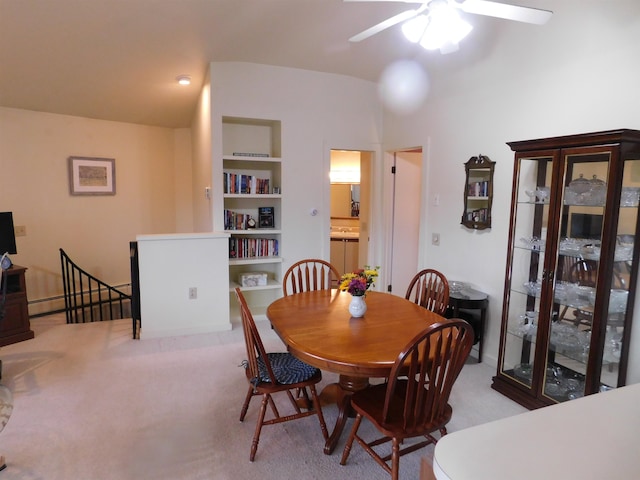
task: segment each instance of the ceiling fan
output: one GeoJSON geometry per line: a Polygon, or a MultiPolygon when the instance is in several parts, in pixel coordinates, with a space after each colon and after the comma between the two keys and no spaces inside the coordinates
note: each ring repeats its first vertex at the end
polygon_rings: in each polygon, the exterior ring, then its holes
{"type": "Polygon", "coordinates": [[[412,41],[419,42],[427,49],[433,49],[440,48],[444,54],[457,49],[457,40],[461,40],[470,31],[472,27],[458,17],[457,10],[466,13],[482,15],[528,23],[541,25],[547,22],[552,15],[551,11],[507,4],[486,0],[343,0],[347,2],[395,2],[419,4],[417,8],[405,11],[387,19],[351,37],[348,41],[359,42],[399,23],[406,22],[403,27],[412,19],[414,26],[414,34],[418,39],[410,38],[410,34],[405,31],[405,35],[412,41]],[[447,43],[451,46],[444,51],[442,45],[438,46],[433,41],[423,40],[430,24],[432,30],[439,29],[444,34],[452,31],[451,24],[435,26],[437,16],[442,16],[437,12],[445,12],[448,17],[457,18],[458,25],[462,31],[460,32],[461,38],[450,38],[443,43],[447,43]],[[420,34],[415,32],[416,27],[420,34]]]}

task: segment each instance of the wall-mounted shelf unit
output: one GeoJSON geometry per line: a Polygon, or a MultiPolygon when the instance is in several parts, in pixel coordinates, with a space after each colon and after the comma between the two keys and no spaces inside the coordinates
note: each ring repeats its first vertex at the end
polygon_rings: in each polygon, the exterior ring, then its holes
{"type": "Polygon", "coordinates": [[[465,164],[465,170],[466,176],[464,190],[464,209],[462,217],[461,224],[468,228],[475,229],[485,229],[491,227],[491,214],[493,191],[493,177],[495,162],[491,161],[488,156],[479,155],[476,157],[471,157],[465,164]]]}

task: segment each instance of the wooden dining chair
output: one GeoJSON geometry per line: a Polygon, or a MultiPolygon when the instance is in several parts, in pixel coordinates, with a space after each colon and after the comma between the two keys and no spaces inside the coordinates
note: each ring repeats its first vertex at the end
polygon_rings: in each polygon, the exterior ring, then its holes
{"type": "Polygon", "coordinates": [[[247,360],[243,362],[249,386],[240,415],[240,421],[244,421],[251,399],[255,396],[262,395],[262,401],[250,452],[250,461],[254,461],[262,427],[314,415],[318,417],[323,437],[326,442],[329,435],[319,401],[315,385],[322,380],[322,375],[320,370],[299,360],[288,353],[266,353],[252,315],[240,288],[236,288],[235,291],[240,307],[247,354],[247,360]],[[281,416],[271,395],[285,391],[296,413],[281,416]],[[311,401],[305,396],[306,409],[302,410],[292,395],[291,390],[298,389],[306,393],[307,386],[311,393],[311,401]],[[265,420],[268,403],[272,411],[273,418],[265,420]]]}
{"type": "Polygon", "coordinates": [[[376,385],[354,393],[351,398],[351,404],[356,413],[356,418],[344,449],[340,464],[345,465],[354,441],[358,442],[394,480],[398,480],[400,456],[438,441],[432,434],[438,430],[441,437],[447,434],[446,426],[452,415],[452,408],[448,402],[452,388],[471,350],[474,336],[472,327],[462,319],[450,319],[431,325],[411,340],[399,355],[392,368],[388,383],[376,385]],[[363,418],[367,418],[384,437],[367,442],[357,434],[363,418]],[[392,441],[391,454],[384,456],[371,448],[383,444],[392,441]],[[426,439],[400,448],[406,438],[422,437],[426,439]]]}
{"type": "Polygon", "coordinates": [[[448,307],[449,297],[449,284],[443,273],[433,269],[423,269],[414,276],[410,283],[406,293],[405,298],[412,301],[437,314],[444,316],[448,307]]]}
{"type": "Polygon", "coordinates": [[[318,290],[327,290],[338,287],[341,276],[337,269],[329,262],[319,259],[304,259],[293,264],[285,273],[282,284],[284,296],[302,292],[318,290]]]}

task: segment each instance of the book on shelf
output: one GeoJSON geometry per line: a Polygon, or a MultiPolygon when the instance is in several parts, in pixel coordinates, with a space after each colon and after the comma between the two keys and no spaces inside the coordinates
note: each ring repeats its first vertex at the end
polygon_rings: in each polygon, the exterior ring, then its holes
{"type": "Polygon", "coordinates": [[[258,207],[258,224],[259,228],[275,228],[274,213],[274,207],[258,207]]]}
{"type": "Polygon", "coordinates": [[[479,209],[475,209],[467,212],[466,216],[468,221],[479,222],[487,222],[489,215],[489,210],[486,208],[479,209]]]}
{"type": "Polygon", "coordinates": [[[279,245],[277,239],[263,238],[247,238],[231,237],[229,240],[229,258],[234,259],[244,259],[266,257],[277,257],[279,253],[279,245]]]}
{"type": "Polygon", "coordinates": [[[267,153],[259,153],[239,152],[233,152],[233,156],[255,157],[267,158],[271,156],[267,153]]]}
{"type": "Polygon", "coordinates": [[[251,175],[247,175],[230,172],[223,172],[223,192],[226,194],[270,194],[270,180],[267,178],[261,178],[251,175]]]}
{"type": "Polygon", "coordinates": [[[480,182],[469,182],[468,187],[467,195],[471,197],[484,197],[488,196],[488,191],[489,181],[482,181],[480,182]]]}
{"type": "Polygon", "coordinates": [[[255,228],[255,220],[252,215],[236,212],[225,208],[224,213],[224,230],[246,230],[255,228]]]}

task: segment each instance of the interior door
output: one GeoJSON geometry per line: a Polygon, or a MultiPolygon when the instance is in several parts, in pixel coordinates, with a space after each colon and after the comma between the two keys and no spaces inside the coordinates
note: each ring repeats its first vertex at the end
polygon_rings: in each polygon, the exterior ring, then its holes
{"type": "Polygon", "coordinates": [[[404,297],[410,281],[418,270],[419,230],[421,217],[422,169],[422,149],[413,149],[411,150],[394,152],[392,177],[393,193],[391,256],[391,292],[404,297]]]}

